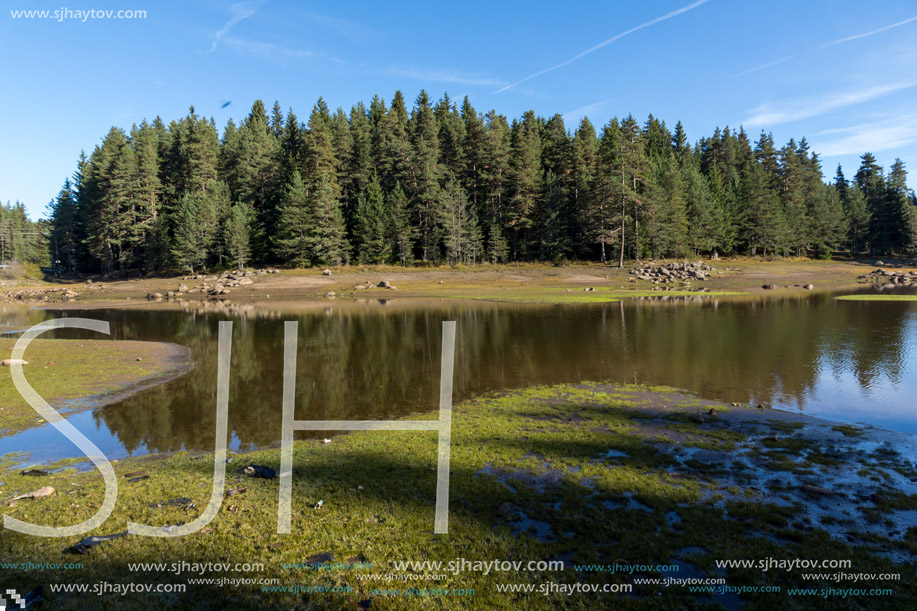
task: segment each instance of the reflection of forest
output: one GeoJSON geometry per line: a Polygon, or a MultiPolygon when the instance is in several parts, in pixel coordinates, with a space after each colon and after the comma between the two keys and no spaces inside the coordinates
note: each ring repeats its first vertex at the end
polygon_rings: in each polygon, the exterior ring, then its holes
{"type": "Polygon", "coordinates": [[[536,384],[598,380],[670,385],[695,390],[703,396],[728,401],[801,402],[813,389],[821,369],[852,372],[862,385],[899,378],[906,353],[906,326],[913,308],[901,303],[835,302],[829,295],[731,303],[710,301],[677,305],[648,301],[587,306],[515,306],[481,303],[339,305],[306,313],[206,312],[163,312],[114,310],[61,313],[109,320],[115,338],[173,341],[191,347],[197,366],[191,374],[95,412],[97,420],[109,428],[131,452],[145,442],[150,451],[213,447],[217,322],[230,316],[234,321],[229,425],[243,448],[272,444],[281,434],[282,320],[300,319],[300,349],[297,381],[297,419],[387,418],[434,408],[437,402],[441,320],[458,320],[455,401],[488,391],[536,384]]]}

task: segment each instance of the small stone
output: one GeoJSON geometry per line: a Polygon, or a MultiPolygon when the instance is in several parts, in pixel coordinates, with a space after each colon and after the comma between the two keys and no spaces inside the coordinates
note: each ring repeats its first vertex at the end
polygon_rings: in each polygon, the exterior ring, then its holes
{"type": "Polygon", "coordinates": [[[307,557],[306,562],[309,563],[321,563],[335,560],[334,559],[334,555],[332,551],[315,554],[307,557]]]}

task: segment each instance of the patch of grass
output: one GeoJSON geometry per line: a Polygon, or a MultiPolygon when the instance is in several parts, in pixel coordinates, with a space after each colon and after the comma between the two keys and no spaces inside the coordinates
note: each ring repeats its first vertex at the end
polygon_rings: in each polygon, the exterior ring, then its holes
{"type": "Polygon", "coordinates": [[[794,453],[798,453],[810,448],[812,446],[812,442],[806,439],[791,437],[780,437],[778,435],[776,439],[769,437],[762,440],[762,444],[768,448],[781,450],[794,453]]]}
{"type": "Polygon", "coordinates": [[[463,294],[450,295],[450,297],[512,303],[551,304],[606,303],[631,298],[664,297],[717,297],[739,295],[744,294],[737,292],[657,291],[633,290],[617,290],[602,288],[598,288],[594,291],[585,291],[581,289],[572,289],[514,288],[508,287],[503,291],[498,292],[490,291],[476,291],[463,294]]]}
{"type": "MultiPolygon", "coordinates": [[[[353,602],[373,598],[372,609],[580,609],[632,604],[634,599],[587,595],[520,596],[497,592],[494,583],[602,583],[625,580],[625,576],[575,572],[571,563],[665,564],[686,548],[701,548],[689,559],[706,577],[718,576],[713,560],[729,558],[848,558],[873,572],[901,572],[895,598],[858,599],[864,608],[904,608],[915,592],[914,566],[899,565],[832,538],[822,531],[797,528],[798,508],[732,500],[723,503],[708,475],[674,467],[671,456],[643,437],[633,415],[640,408],[619,392],[581,385],[530,388],[468,401],[454,408],[451,454],[449,535],[433,535],[437,442],[436,433],[368,431],[333,436],[330,444],[299,440],[293,447],[292,534],[277,535],[278,481],[250,478],[238,470],[252,462],[279,470],[278,449],[236,455],[227,468],[227,489],[248,489],[225,498],[217,517],[197,534],[174,539],[129,536],[104,543],[80,557],[61,553],[81,538],[34,538],[6,530],[0,538],[0,557],[6,562],[84,562],[81,571],[48,570],[39,576],[15,569],[4,572],[5,584],[24,592],[40,583],[138,582],[126,565],[135,562],[263,562],[264,572],[208,574],[203,577],[251,578],[278,577],[281,585],[308,587],[352,587],[353,591],[303,595],[261,591],[260,586],[190,585],[182,598],[160,594],[118,597],[113,605],[128,610],[168,605],[194,609],[353,608],[353,602]],[[385,583],[359,579],[362,574],[393,574],[395,561],[565,558],[568,568],[557,572],[447,572],[436,582],[385,583]],[[337,563],[358,556],[373,566],[359,571],[318,571],[285,567],[321,552],[332,552],[337,563]],[[396,588],[474,589],[474,597],[412,598],[382,595],[374,589],[396,588]],[[671,527],[664,516],[674,510],[682,520],[671,527]]],[[[114,513],[93,535],[122,532],[127,520],[155,525],[186,524],[201,514],[211,494],[212,455],[183,453],[128,459],[116,464],[120,493],[114,513]],[[150,478],[131,483],[124,475],[143,468],[150,478]],[[187,496],[197,507],[166,502],[187,496]]],[[[48,477],[32,478],[5,472],[4,499],[50,484],[58,491],[54,497],[21,501],[3,511],[20,519],[47,525],[73,524],[94,514],[103,497],[104,486],[97,472],[78,472],[66,465],[48,477]]],[[[654,608],[703,608],[711,599],[677,588],[639,586],[634,593],[652,600],[654,608]]],[[[730,569],[725,575],[731,585],[804,586],[793,572],[730,569]]],[[[145,582],[184,583],[200,575],[150,572],[142,577],[145,582]]],[[[768,609],[786,600],[781,593],[742,597],[753,608],[768,609]]],[[[48,593],[54,609],[82,609],[87,603],[77,597],[48,593]]],[[[732,441],[738,432],[714,428],[709,439],[705,443],[732,441]]],[[[748,497],[744,485],[729,485],[729,495],[748,497]]],[[[432,412],[411,419],[436,418],[432,412]]]]}
{"type": "Polygon", "coordinates": [[[767,419],[768,427],[779,432],[788,434],[800,429],[804,428],[804,424],[800,422],[775,419],[767,419]]]}
{"type": "Polygon", "coordinates": [[[845,301],[901,301],[910,302],[917,301],[917,294],[912,295],[896,294],[881,295],[875,294],[858,294],[856,295],[849,295],[839,296],[834,299],[845,301]]]}
{"type": "Polygon", "coordinates": [[[858,427],[853,426],[849,425],[837,425],[832,427],[832,430],[842,433],[846,437],[861,437],[863,434],[862,430],[858,427]]]}
{"type": "MultiPolygon", "coordinates": [[[[187,350],[174,344],[134,341],[34,339],[23,357],[29,364],[22,367],[28,383],[53,407],[60,408],[66,403],[65,413],[96,405],[100,395],[125,391],[132,387],[184,368],[188,357],[187,350]]],[[[13,386],[10,367],[0,367],[0,436],[6,436],[44,423],[13,386]]],[[[16,339],[0,339],[0,356],[8,358],[16,339]]]]}

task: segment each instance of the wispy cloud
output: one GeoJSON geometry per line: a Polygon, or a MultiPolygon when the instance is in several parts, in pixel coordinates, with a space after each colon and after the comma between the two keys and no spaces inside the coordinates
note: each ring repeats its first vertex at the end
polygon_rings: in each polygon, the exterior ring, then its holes
{"type": "Polygon", "coordinates": [[[257,10],[266,0],[249,0],[251,1],[241,2],[231,5],[230,10],[232,16],[224,25],[221,29],[213,34],[210,48],[207,53],[211,53],[216,50],[219,44],[230,32],[237,23],[254,15],[257,10]]]}
{"type": "Polygon", "coordinates": [[[298,48],[278,43],[257,41],[239,38],[234,36],[228,36],[223,39],[223,43],[230,47],[240,52],[268,59],[278,60],[287,59],[299,59],[328,58],[324,54],[308,50],[298,48]]]}
{"type": "Polygon", "coordinates": [[[774,61],[769,62],[743,71],[737,73],[732,75],[732,77],[737,77],[762,70],[763,70],[782,64],[794,58],[794,55],[789,55],[774,61]]]}
{"type": "Polygon", "coordinates": [[[378,37],[378,32],[371,28],[362,24],[341,18],[311,13],[307,13],[303,16],[308,20],[323,28],[334,32],[354,42],[368,42],[378,37]]]}
{"type": "MultiPolygon", "coordinates": [[[[903,21],[868,32],[846,37],[825,43],[812,48],[811,50],[819,50],[855,40],[872,36],[879,33],[899,27],[912,22],[917,21],[917,17],[913,17],[903,21]]],[[[790,55],[780,59],[770,62],[736,73],[731,77],[737,77],[773,67],[779,65],[797,57],[796,55],[790,55]]]]}
{"type": "Polygon", "coordinates": [[[518,81],[508,84],[497,90],[493,93],[500,93],[541,75],[564,67],[582,58],[635,32],[672,18],[692,10],[708,2],[710,0],[697,0],[696,2],[639,25],[616,35],[580,53],[565,61],[558,64],[534,73],[518,81]]]}
{"type": "Polygon", "coordinates": [[[911,82],[877,86],[841,93],[837,93],[807,100],[797,100],[780,105],[762,104],[752,109],[750,115],[742,124],[748,127],[762,127],[780,124],[820,115],[833,110],[861,103],[883,97],[901,90],[917,86],[917,82],[911,82]]]}
{"type": "Polygon", "coordinates": [[[910,113],[872,122],[841,128],[826,130],[815,135],[813,139],[823,157],[858,154],[864,151],[879,152],[904,146],[917,141],[917,113],[910,113]],[[829,136],[839,136],[833,139],[829,136]]]}
{"type": "Polygon", "coordinates": [[[877,29],[867,32],[835,40],[821,45],[816,48],[821,49],[855,40],[864,38],[899,27],[912,22],[917,21],[917,16],[877,29]]]}
{"type": "Polygon", "coordinates": [[[567,112],[562,115],[565,122],[577,121],[591,113],[597,112],[607,107],[611,103],[612,99],[607,99],[580,107],[576,109],[567,112]]]}
{"type": "Polygon", "coordinates": [[[496,78],[490,75],[464,72],[447,69],[410,67],[411,68],[387,68],[382,71],[387,75],[417,80],[450,83],[475,86],[498,87],[505,86],[507,82],[496,78]]]}

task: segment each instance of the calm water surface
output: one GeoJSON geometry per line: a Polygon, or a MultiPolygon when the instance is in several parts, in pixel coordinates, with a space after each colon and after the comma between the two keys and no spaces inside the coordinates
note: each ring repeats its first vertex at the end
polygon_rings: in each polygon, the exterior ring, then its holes
{"type": "MultiPolygon", "coordinates": [[[[327,308],[296,313],[200,313],[176,310],[0,311],[1,323],[24,326],[58,316],[95,318],[109,321],[114,339],[170,341],[190,347],[197,367],[189,374],[108,406],[71,415],[69,419],[111,458],[154,452],[214,448],[217,324],[228,318],[234,321],[229,417],[231,449],[244,450],[277,444],[281,429],[283,320],[299,320],[296,419],[385,419],[433,409],[437,406],[441,321],[458,320],[454,397],[457,402],[477,394],[524,386],[588,380],[667,385],[693,390],[703,397],[730,402],[760,403],[843,422],[864,423],[891,430],[917,434],[917,303],[835,301],[829,294],[803,297],[740,301],[715,299],[675,304],[648,300],[585,306],[518,306],[480,302],[334,303],[327,308]]],[[[30,463],[80,455],[73,446],[48,425],[0,440],[0,454],[28,450],[30,463]]],[[[89,333],[67,331],[57,337],[94,337],[89,333]]]]}

